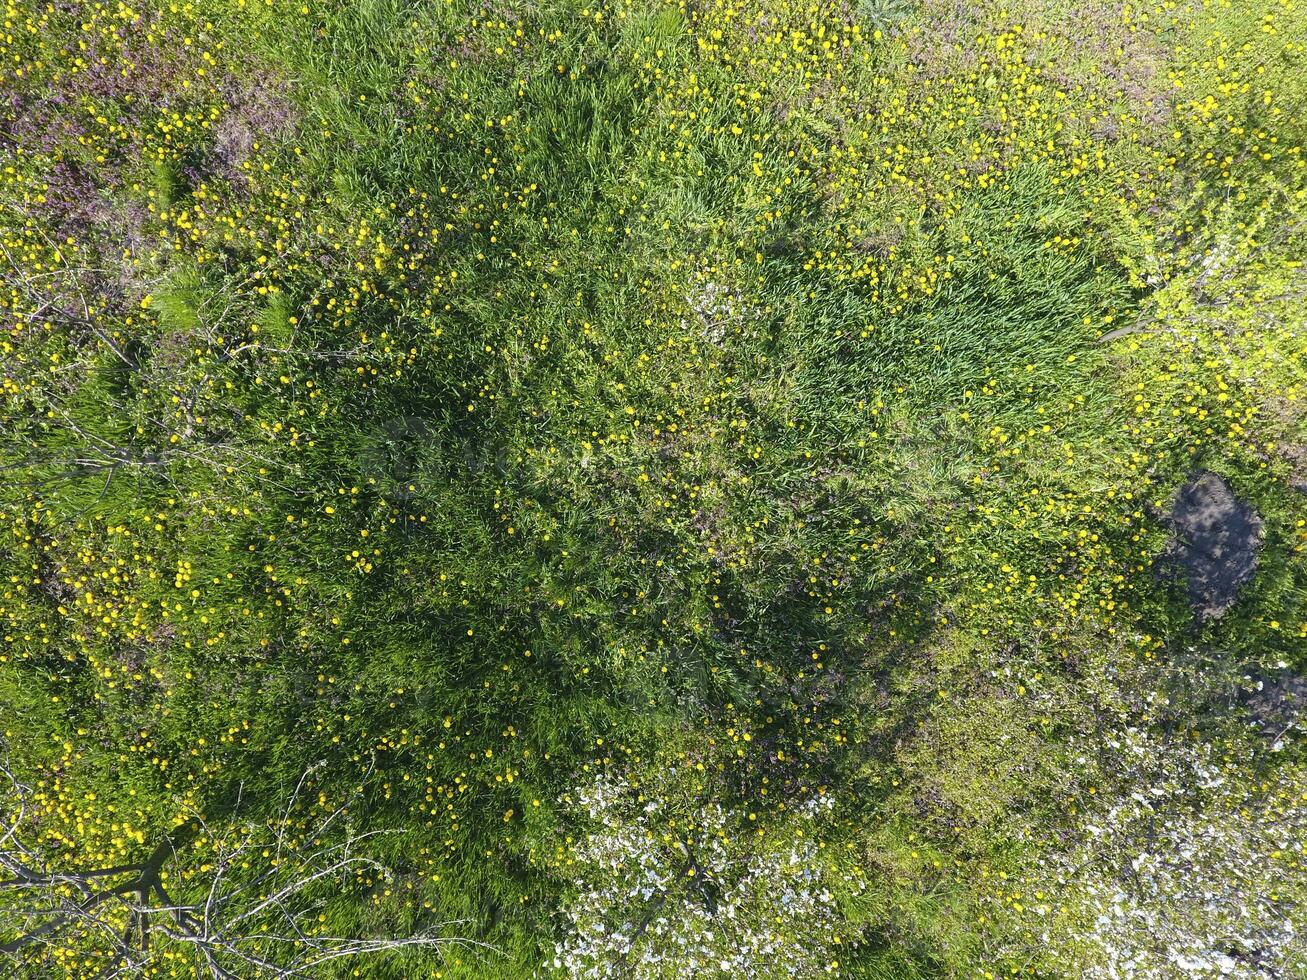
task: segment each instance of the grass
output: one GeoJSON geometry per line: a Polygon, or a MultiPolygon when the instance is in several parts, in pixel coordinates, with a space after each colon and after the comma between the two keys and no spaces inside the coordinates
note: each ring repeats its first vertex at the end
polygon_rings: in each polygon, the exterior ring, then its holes
{"type": "MultiPolygon", "coordinates": [[[[1193,811],[1238,812],[1197,776],[1175,733],[1200,732],[1230,786],[1267,796],[1266,821],[1284,840],[1301,821],[1301,747],[1293,729],[1275,752],[1254,731],[1234,674],[1303,671],[1305,500],[1291,486],[1303,432],[1300,11],[1262,1],[1126,12],[1100,5],[766,4],[319,4],[263,0],[124,13],[13,5],[5,74],[3,432],[0,736],[15,774],[34,787],[34,845],[45,860],[85,867],[120,864],[196,813],[209,830],[171,871],[186,901],[204,893],[213,868],[202,855],[292,812],[302,831],[342,800],[384,874],[346,875],[312,912],[318,935],[448,934],[488,945],[398,950],[312,976],[538,976],[588,913],[579,854],[605,831],[579,797],[606,777],[679,794],[649,865],[676,864],[720,804],[732,864],[703,870],[708,882],[815,838],[823,923],[778,925],[786,949],[821,950],[783,973],[861,977],[1100,976],[1134,938],[1093,934],[1092,872],[1072,863],[1116,804],[1176,784],[1193,811]],[[1227,619],[1202,628],[1157,568],[1170,495],[1201,468],[1220,471],[1266,522],[1259,572],[1227,619]],[[89,218],[73,204],[83,179],[117,216],[89,218]],[[1138,731],[1155,737],[1151,770],[1125,755],[1138,731]],[[815,830],[800,813],[829,799],[815,830]],[[301,805],[285,800],[309,769],[301,805]]],[[[20,975],[91,976],[116,964],[146,975],[181,946],[122,952],[109,934],[76,927],[20,952],[20,975]]],[[[1300,846],[1253,854],[1277,889],[1259,924],[1300,914],[1300,846]]],[[[1207,950],[1217,926],[1169,892],[1167,949],[1207,950]]],[[[766,932],[769,912],[746,903],[720,941],[737,950],[766,932]]],[[[32,922],[0,888],[0,942],[32,922]]],[[[1266,939],[1267,970],[1299,969],[1293,949],[1266,939]]],[[[721,974],[674,958],[637,975],[721,974]]],[[[680,939],[636,920],[642,950],[680,939]]],[[[675,890],[694,913],[708,890],[675,890]]],[[[1144,887],[1127,898],[1152,915],[1144,887]]]]}

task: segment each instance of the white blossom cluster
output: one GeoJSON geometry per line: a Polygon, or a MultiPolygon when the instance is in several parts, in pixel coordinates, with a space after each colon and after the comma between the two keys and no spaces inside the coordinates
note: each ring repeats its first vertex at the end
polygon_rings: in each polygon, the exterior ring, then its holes
{"type": "Polygon", "coordinates": [[[1074,846],[1046,860],[1032,886],[1052,901],[1032,910],[1050,921],[1044,940],[1065,948],[1066,961],[1077,963],[1074,973],[1089,980],[1153,980],[1220,977],[1235,980],[1264,980],[1305,975],[1307,959],[1303,898],[1307,879],[1307,785],[1261,785],[1231,776],[1209,747],[1186,741],[1168,741],[1128,728],[1107,743],[1116,763],[1129,772],[1134,789],[1086,818],[1074,846]]]}
{"type": "MultiPolygon", "coordinates": [[[[575,847],[568,870],[574,894],[563,910],[566,938],[557,944],[554,967],[577,978],[680,978],[685,977],[798,978],[834,975],[839,968],[832,941],[839,920],[832,895],[824,885],[818,847],[799,834],[788,834],[784,846],[766,843],[743,821],[736,821],[715,801],[679,807],[661,797],[648,798],[627,779],[601,776],[577,794],[596,829],[575,847]]],[[[800,827],[810,823],[822,805],[814,800],[795,814],[800,827]]]]}
{"type": "Polygon", "coordinates": [[[711,344],[721,344],[731,331],[744,321],[754,319],[759,315],[759,311],[744,299],[739,292],[727,286],[707,280],[696,292],[687,297],[687,301],[696,316],[701,336],[711,344]]]}

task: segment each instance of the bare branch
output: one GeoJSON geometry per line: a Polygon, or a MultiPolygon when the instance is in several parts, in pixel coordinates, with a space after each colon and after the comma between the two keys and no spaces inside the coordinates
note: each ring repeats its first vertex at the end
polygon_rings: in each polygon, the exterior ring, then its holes
{"type": "Polygon", "coordinates": [[[460,923],[443,923],[434,929],[394,936],[316,935],[317,914],[329,892],[353,884],[361,870],[388,879],[389,868],[361,851],[367,841],[391,831],[356,829],[348,815],[355,798],[305,822],[300,802],[321,764],[305,771],[271,820],[265,822],[236,820],[244,793],[238,789],[232,818],[222,827],[213,826],[199,813],[162,835],[140,862],[81,870],[50,869],[38,852],[20,841],[30,815],[29,792],[5,763],[0,763],[0,861],[12,877],[0,882],[0,892],[31,896],[36,904],[18,903],[0,909],[18,922],[17,937],[0,946],[0,956],[25,957],[74,942],[105,957],[99,977],[107,980],[146,969],[161,956],[188,956],[197,976],[218,980],[239,980],[256,974],[286,980],[311,977],[316,967],[344,958],[378,956],[409,948],[439,949],[452,944],[491,950],[486,944],[443,934],[460,923]],[[203,862],[187,861],[186,852],[201,839],[208,853],[203,862]],[[165,868],[171,864],[176,871],[164,885],[165,868]]]}

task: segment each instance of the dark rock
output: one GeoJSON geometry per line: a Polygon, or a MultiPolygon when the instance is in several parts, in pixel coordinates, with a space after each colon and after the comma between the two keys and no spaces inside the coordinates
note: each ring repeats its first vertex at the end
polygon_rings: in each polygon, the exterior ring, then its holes
{"type": "Polygon", "coordinates": [[[1247,677],[1242,687],[1240,700],[1248,711],[1252,720],[1267,737],[1279,739],[1290,729],[1300,724],[1307,713],[1307,677],[1287,671],[1277,673],[1255,673],[1247,677]]]}
{"type": "Polygon", "coordinates": [[[1239,500],[1222,476],[1204,470],[1194,475],[1179,491],[1167,520],[1174,533],[1164,553],[1165,561],[1186,579],[1190,602],[1202,622],[1210,622],[1223,616],[1233,604],[1241,588],[1252,579],[1258,564],[1258,554],[1262,544],[1262,521],[1252,506],[1239,500]]]}
{"type": "Polygon", "coordinates": [[[1298,492],[1307,494],[1307,445],[1292,445],[1282,448],[1281,452],[1287,461],[1294,467],[1290,477],[1290,486],[1298,492]]]}

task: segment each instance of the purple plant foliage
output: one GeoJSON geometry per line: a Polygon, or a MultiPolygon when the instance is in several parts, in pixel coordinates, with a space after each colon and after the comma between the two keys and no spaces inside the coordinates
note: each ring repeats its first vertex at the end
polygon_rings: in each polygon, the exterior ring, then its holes
{"type": "Polygon", "coordinates": [[[219,85],[226,107],[214,126],[211,146],[203,156],[183,170],[183,174],[192,185],[219,179],[241,188],[249,185],[249,175],[243,167],[253,153],[256,145],[280,139],[292,131],[298,122],[298,113],[291,99],[288,84],[281,80],[261,74],[253,78],[225,77],[219,85]]]}
{"type": "Polygon", "coordinates": [[[61,240],[68,237],[83,239],[105,224],[110,215],[110,207],[92,175],[76,162],[61,160],[54,164],[47,175],[44,207],[51,219],[56,234],[61,240]]]}
{"type": "MultiPolygon", "coordinates": [[[[63,148],[72,148],[88,131],[85,121],[87,110],[92,108],[133,132],[144,114],[171,109],[194,96],[184,94],[180,81],[196,77],[201,63],[193,46],[186,46],[175,30],[157,27],[157,15],[141,16],[115,30],[113,42],[96,33],[88,34],[81,57],[86,67],[79,71],[64,71],[42,80],[38,91],[14,93],[8,98],[0,128],[7,140],[31,155],[58,155],[63,148]],[[146,42],[145,35],[152,31],[154,37],[146,42]]],[[[126,157],[137,148],[129,143],[121,148],[126,157]]],[[[98,182],[109,176],[108,172],[95,175],[98,182]]]]}
{"type": "MultiPolygon", "coordinates": [[[[98,314],[131,312],[151,289],[159,241],[150,229],[155,219],[140,196],[129,192],[128,183],[139,178],[155,118],[164,113],[188,113],[214,120],[208,132],[193,130],[175,163],[178,176],[192,187],[207,183],[219,196],[238,197],[250,194],[253,171],[245,167],[259,144],[273,144],[288,135],[298,123],[289,82],[236,55],[226,75],[203,63],[199,45],[183,45],[181,34],[151,12],[119,25],[107,36],[86,31],[81,70],[53,70],[0,92],[0,164],[18,160],[31,179],[26,195],[14,205],[39,233],[58,243],[68,263],[67,274],[43,282],[50,308],[66,313],[67,323],[77,324],[83,316],[81,295],[94,296],[98,314]],[[118,134],[107,139],[98,115],[117,125],[118,134]],[[95,153],[86,150],[87,136],[95,136],[95,153]]],[[[57,3],[54,8],[73,19],[85,8],[79,3],[57,3]]]]}
{"type": "MultiPolygon", "coordinates": [[[[1041,0],[1029,0],[1025,7],[1042,28],[1054,23],[1057,40],[1093,66],[1074,69],[1051,58],[1052,52],[1036,40],[1035,24],[1026,22],[1020,2],[1010,7],[1011,23],[1025,25],[1027,42],[1032,48],[1026,60],[1054,84],[1068,91],[1082,86],[1108,100],[1121,102],[1123,110],[1141,121],[1145,127],[1160,128],[1169,114],[1170,102],[1161,76],[1165,55],[1146,32],[1130,30],[1123,17],[1124,4],[1118,0],[1095,0],[1069,5],[1060,19],[1051,17],[1041,0]]],[[[960,0],[923,0],[920,9],[925,22],[919,28],[897,31],[922,78],[936,79],[974,70],[980,59],[973,43],[986,21],[982,6],[960,0]]],[[[1120,122],[1100,122],[1095,135],[1105,139],[1116,138],[1120,122]]]]}
{"type": "MultiPolygon", "coordinates": [[[[186,45],[177,29],[164,25],[156,11],[115,27],[110,35],[87,33],[81,55],[85,68],[34,80],[31,90],[14,89],[0,94],[0,156],[22,156],[43,169],[44,201],[35,198],[25,209],[63,242],[71,238],[90,252],[108,257],[142,252],[148,215],[143,207],[120,202],[126,172],[140,161],[146,145],[141,137],[156,115],[220,105],[221,111],[205,144],[190,148],[179,175],[192,185],[221,181],[238,194],[247,191],[250,179],[244,167],[258,143],[275,141],[292,130],[297,121],[287,82],[243,63],[227,75],[201,74],[200,45],[186,45]],[[109,152],[96,161],[82,149],[83,138],[90,135],[93,115],[100,115],[117,124],[126,137],[108,141],[109,152]]],[[[61,3],[55,9],[75,17],[80,5],[61,3]]]]}
{"type": "Polygon", "coordinates": [[[920,30],[906,30],[898,28],[893,32],[903,40],[910,60],[916,66],[921,77],[933,80],[974,69],[979,59],[971,43],[976,31],[974,14],[962,0],[935,0],[924,4],[925,26],[920,30]]]}

